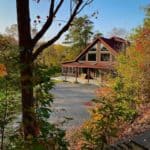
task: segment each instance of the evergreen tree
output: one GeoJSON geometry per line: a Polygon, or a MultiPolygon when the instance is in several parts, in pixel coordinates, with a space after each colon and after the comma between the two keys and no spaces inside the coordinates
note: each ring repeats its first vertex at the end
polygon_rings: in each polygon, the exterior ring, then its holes
{"type": "Polygon", "coordinates": [[[71,44],[71,50],[70,48],[71,52],[68,54],[73,56],[70,58],[72,59],[82,51],[87,45],[90,40],[92,35],[93,35],[92,28],[93,30],[93,23],[89,18],[87,15],[84,16],[73,19],[75,20],[73,21],[71,26],[69,30],[69,32],[66,36],[65,41],[66,42],[64,43],[71,44]]]}

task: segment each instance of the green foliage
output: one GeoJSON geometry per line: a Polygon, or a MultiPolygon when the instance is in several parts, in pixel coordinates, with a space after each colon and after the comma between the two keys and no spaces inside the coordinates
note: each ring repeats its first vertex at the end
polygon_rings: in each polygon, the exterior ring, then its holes
{"type": "Polygon", "coordinates": [[[116,72],[117,76],[109,79],[109,87],[101,87],[99,91],[100,98],[96,101],[96,105],[91,114],[91,119],[84,124],[83,131],[83,138],[84,140],[83,145],[83,149],[97,149],[100,147],[102,150],[106,148],[111,138],[117,136],[118,132],[123,126],[126,122],[133,122],[137,115],[139,103],[141,104],[145,103],[149,103],[150,94],[149,87],[150,80],[149,76],[150,70],[149,66],[150,62],[150,50],[149,46],[150,42],[149,38],[150,33],[149,6],[146,9],[147,15],[144,21],[143,25],[135,30],[131,37],[132,42],[130,47],[126,51],[126,55],[120,54],[117,59],[116,72]]]}
{"type": "Polygon", "coordinates": [[[17,115],[19,111],[20,107],[19,99],[20,99],[19,91],[18,76],[18,65],[16,57],[17,55],[17,47],[16,42],[13,38],[0,35],[0,64],[3,64],[5,68],[5,76],[1,76],[0,79],[0,124],[1,144],[1,149],[4,149],[8,143],[8,138],[10,134],[12,131],[11,124],[17,115]]]}
{"type": "Polygon", "coordinates": [[[56,68],[46,69],[48,68],[42,67],[36,67],[36,69],[35,74],[39,74],[37,75],[40,76],[42,82],[40,82],[37,86],[39,87],[35,87],[35,98],[37,102],[36,104],[37,116],[37,120],[38,120],[41,133],[40,137],[38,138],[41,138],[45,140],[49,143],[49,140],[53,141],[54,145],[60,150],[63,149],[63,150],[67,149],[67,143],[64,138],[65,134],[65,131],[60,129],[53,124],[49,123],[48,120],[52,112],[51,109],[51,104],[53,101],[53,97],[51,93],[50,95],[50,90],[53,86],[55,84],[51,81],[50,77],[56,73],[56,68]]]}
{"type": "Polygon", "coordinates": [[[89,17],[85,15],[86,16],[79,17],[74,19],[74,20],[71,27],[70,26],[69,32],[66,36],[65,41],[64,43],[71,44],[71,47],[69,52],[67,58],[69,57],[71,59],[75,59],[75,58],[87,45],[93,34],[92,30],[93,28],[93,23],[89,18],[89,17]]]}
{"type": "MultiPolygon", "coordinates": [[[[1,35],[0,36],[0,64],[4,64],[7,70],[8,75],[7,77],[7,81],[9,84],[10,85],[6,88],[10,88],[15,91],[16,90],[18,90],[19,84],[19,71],[18,54],[18,49],[16,41],[13,38],[1,35]]],[[[1,88],[3,88],[5,84],[5,82],[1,82],[0,87],[1,88]]]]}
{"type": "Polygon", "coordinates": [[[36,65],[34,67],[33,79],[34,93],[36,113],[37,118],[36,119],[38,123],[39,129],[37,129],[37,132],[40,132],[39,136],[34,139],[30,138],[26,141],[24,141],[20,124],[16,123],[17,127],[14,129],[15,131],[10,130],[11,126],[16,122],[16,116],[19,116],[20,108],[20,103],[19,98],[20,100],[19,89],[19,66],[17,57],[18,55],[18,49],[14,38],[1,36],[0,39],[0,49],[1,47],[0,56],[0,63],[6,67],[7,76],[3,77],[4,78],[0,77],[0,129],[2,147],[11,150],[16,149],[20,150],[32,149],[30,150],[38,149],[42,150],[51,149],[52,146],[56,149],[61,149],[65,150],[67,146],[67,142],[64,138],[65,134],[65,131],[60,129],[55,125],[48,122],[48,120],[52,112],[51,109],[51,105],[53,101],[53,95],[48,91],[53,87],[54,83],[52,81],[50,77],[56,75],[59,71],[59,67],[51,67],[49,70],[46,66],[42,66],[36,65]]]}
{"type": "Polygon", "coordinates": [[[54,66],[61,67],[61,63],[65,61],[74,60],[77,55],[86,47],[93,34],[92,31],[93,27],[93,23],[89,20],[88,16],[82,16],[84,17],[75,18],[70,28],[69,32],[66,36],[65,42],[63,42],[72,46],[56,45],[54,45],[50,47],[47,48],[38,58],[37,62],[41,64],[43,64],[49,67],[54,66]]]}
{"type": "Polygon", "coordinates": [[[131,42],[132,40],[132,45],[128,48],[126,52],[126,56],[123,55],[123,54],[118,57],[119,66],[118,64],[117,69],[117,70],[119,74],[123,77],[124,82],[126,82],[125,86],[127,86],[125,87],[131,90],[129,91],[128,89],[128,92],[132,93],[133,96],[142,103],[145,101],[145,102],[149,102],[150,98],[150,89],[149,91],[150,80],[149,73],[150,75],[150,70],[149,66],[150,62],[150,47],[149,49],[150,41],[149,39],[150,35],[150,16],[149,9],[150,9],[148,5],[145,10],[146,10],[146,17],[145,17],[143,25],[142,25],[134,30],[133,34],[130,36],[131,42]]]}
{"type": "MultiPolygon", "coordinates": [[[[129,50],[131,50],[130,52],[130,56],[127,54],[126,56],[122,54],[118,57],[118,60],[119,64],[116,69],[118,73],[121,77],[122,83],[124,83],[123,91],[125,96],[128,96],[128,99],[134,99],[134,101],[139,101],[140,99],[139,97],[140,93],[139,93],[141,86],[140,80],[142,76],[142,73],[140,68],[139,67],[141,57],[139,53],[132,49],[129,50]],[[132,55],[133,53],[134,57],[132,57],[132,55]],[[132,53],[131,55],[131,51],[132,53]]],[[[117,81],[118,77],[116,80],[116,85],[117,83],[117,81]]]]}
{"type": "Polygon", "coordinates": [[[92,34],[93,22],[89,20],[89,17],[85,15],[86,16],[75,18],[74,20],[68,34],[66,36],[66,42],[74,44],[71,46],[73,47],[84,48],[86,47],[88,42],[89,42],[89,38],[90,39],[92,34]]]}
{"type": "Polygon", "coordinates": [[[4,84],[5,82],[5,86],[4,87],[0,89],[0,131],[1,137],[0,141],[1,145],[1,149],[4,149],[5,145],[9,144],[7,143],[8,137],[12,129],[11,128],[11,122],[14,120],[19,109],[18,110],[19,106],[18,108],[19,104],[18,103],[19,97],[18,92],[16,92],[12,90],[9,89],[9,83],[7,83],[7,79],[5,76],[4,78],[0,78],[0,83],[4,84]],[[17,109],[14,109],[15,108],[17,109]]]}
{"type": "Polygon", "coordinates": [[[45,66],[34,65],[34,77],[33,81],[34,85],[34,96],[35,100],[36,118],[38,125],[37,132],[39,133],[38,137],[34,138],[32,138],[28,137],[28,140],[24,141],[22,135],[22,131],[21,133],[17,131],[10,137],[9,144],[8,146],[10,150],[27,150],[25,149],[33,150],[37,149],[42,150],[49,150],[53,149],[60,150],[67,150],[68,143],[66,141],[64,137],[65,137],[65,131],[59,128],[54,124],[50,123],[48,119],[49,119],[52,112],[51,107],[53,100],[53,96],[50,92],[50,89],[52,89],[54,85],[54,84],[51,79],[51,76],[55,75],[56,72],[57,74],[57,68],[51,68],[49,69],[45,66]]]}
{"type": "Polygon", "coordinates": [[[58,45],[54,45],[50,47],[49,47],[46,49],[45,50],[38,58],[37,63],[48,66],[49,67],[58,67],[59,70],[57,71],[60,72],[61,63],[67,60],[68,60],[67,55],[69,47],[68,46],[58,45]]]}
{"type": "Polygon", "coordinates": [[[91,119],[86,122],[83,127],[83,138],[85,142],[84,142],[82,147],[88,149],[92,148],[95,149],[101,148],[102,150],[106,148],[108,145],[112,137],[116,137],[118,132],[121,127],[122,124],[127,121],[133,121],[137,113],[135,108],[134,108],[132,104],[133,100],[132,97],[124,92],[124,84],[121,79],[122,78],[117,78],[114,85],[113,84],[112,89],[108,88],[101,88],[101,93],[103,93],[103,89],[105,93],[108,92],[106,95],[101,95],[101,97],[96,101],[95,108],[92,110],[91,115],[91,119]]]}

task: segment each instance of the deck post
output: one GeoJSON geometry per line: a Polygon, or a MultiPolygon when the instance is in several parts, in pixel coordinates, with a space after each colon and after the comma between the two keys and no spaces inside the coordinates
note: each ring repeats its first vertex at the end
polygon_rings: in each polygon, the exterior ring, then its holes
{"type": "Polygon", "coordinates": [[[75,72],[75,81],[77,84],[78,80],[77,81],[78,74],[78,67],[76,67],[75,72]]]}
{"type": "Polygon", "coordinates": [[[65,73],[65,81],[67,81],[67,74],[68,68],[66,66],[65,73]]]}
{"type": "Polygon", "coordinates": [[[88,82],[89,84],[90,75],[90,71],[88,67],[87,74],[88,82]]]}

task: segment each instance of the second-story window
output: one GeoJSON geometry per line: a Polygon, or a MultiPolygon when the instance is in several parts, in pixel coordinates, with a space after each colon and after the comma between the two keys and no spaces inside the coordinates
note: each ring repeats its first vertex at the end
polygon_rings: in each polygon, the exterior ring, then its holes
{"type": "Polygon", "coordinates": [[[101,55],[100,60],[103,61],[110,61],[110,53],[101,53],[101,55]]]}
{"type": "Polygon", "coordinates": [[[86,59],[86,55],[82,55],[84,56],[81,56],[79,60],[81,61],[85,61],[86,59]]]}
{"type": "Polygon", "coordinates": [[[94,47],[89,50],[90,51],[96,51],[96,48],[94,47]]]}
{"type": "Polygon", "coordinates": [[[91,48],[90,48],[88,52],[88,56],[87,60],[90,61],[96,61],[96,44],[91,48]]]}
{"type": "Polygon", "coordinates": [[[105,47],[103,47],[102,46],[101,51],[107,51],[109,50],[105,47]]]}
{"type": "Polygon", "coordinates": [[[96,61],[96,53],[89,53],[88,56],[88,61],[96,61]]]}
{"type": "Polygon", "coordinates": [[[96,43],[94,46],[89,49],[89,51],[96,51],[96,43]]]}
{"type": "Polygon", "coordinates": [[[102,44],[100,44],[100,50],[103,51],[108,51],[108,49],[102,44]]]}

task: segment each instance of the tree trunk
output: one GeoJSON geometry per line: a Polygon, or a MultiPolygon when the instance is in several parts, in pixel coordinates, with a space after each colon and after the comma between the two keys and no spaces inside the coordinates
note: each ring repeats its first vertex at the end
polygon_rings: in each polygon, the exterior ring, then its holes
{"type": "Polygon", "coordinates": [[[36,116],[34,103],[33,92],[33,85],[32,81],[33,77],[33,62],[37,57],[43,50],[44,49],[51,45],[58,39],[59,39],[62,34],[66,31],[67,31],[70,25],[74,18],[78,13],[78,11],[81,11],[80,7],[83,2],[82,0],[79,1],[76,5],[72,13],[67,22],[53,38],[45,43],[40,45],[35,51],[33,55],[33,49],[38,41],[45,33],[49,27],[50,27],[53,20],[53,16],[55,16],[55,14],[60,8],[63,1],[60,1],[58,5],[56,7],[54,12],[53,9],[54,1],[51,1],[50,12],[49,16],[47,21],[48,21],[41,29],[36,36],[32,39],[31,34],[31,21],[30,14],[29,1],[31,0],[16,0],[17,15],[18,33],[19,44],[20,52],[20,62],[21,66],[20,71],[21,80],[22,108],[22,113],[24,133],[25,139],[30,135],[34,137],[38,135],[39,130],[38,126],[36,122],[36,116]]]}
{"type": "Polygon", "coordinates": [[[37,131],[38,127],[36,121],[36,117],[34,105],[33,90],[33,81],[32,83],[33,75],[33,64],[32,59],[33,43],[31,37],[30,17],[29,0],[16,0],[17,8],[17,18],[18,26],[19,40],[20,60],[20,65],[21,63],[20,70],[21,85],[22,105],[22,119],[24,134],[24,138],[27,139],[29,135],[30,136],[35,137],[37,136],[37,131]]]}
{"type": "Polygon", "coordinates": [[[0,145],[1,150],[3,150],[4,144],[4,135],[5,129],[4,126],[1,130],[1,147],[0,145]]]}
{"type": "Polygon", "coordinates": [[[22,118],[24,134],[25,139],[29,138],[27,137],[29,136],[36,137],[38,133],[37,134],[38,128],[38,126],[36,120],[35,107],[34,103],[33,90],[33,81],[32,83],[33,75],[33,62],[31,61],[32,57],[32,51],[31,49],[27,49],[23,48],[25,49],[21,49],[20,57],[21,67],[21,84],[22,102],[22,118]]]}

